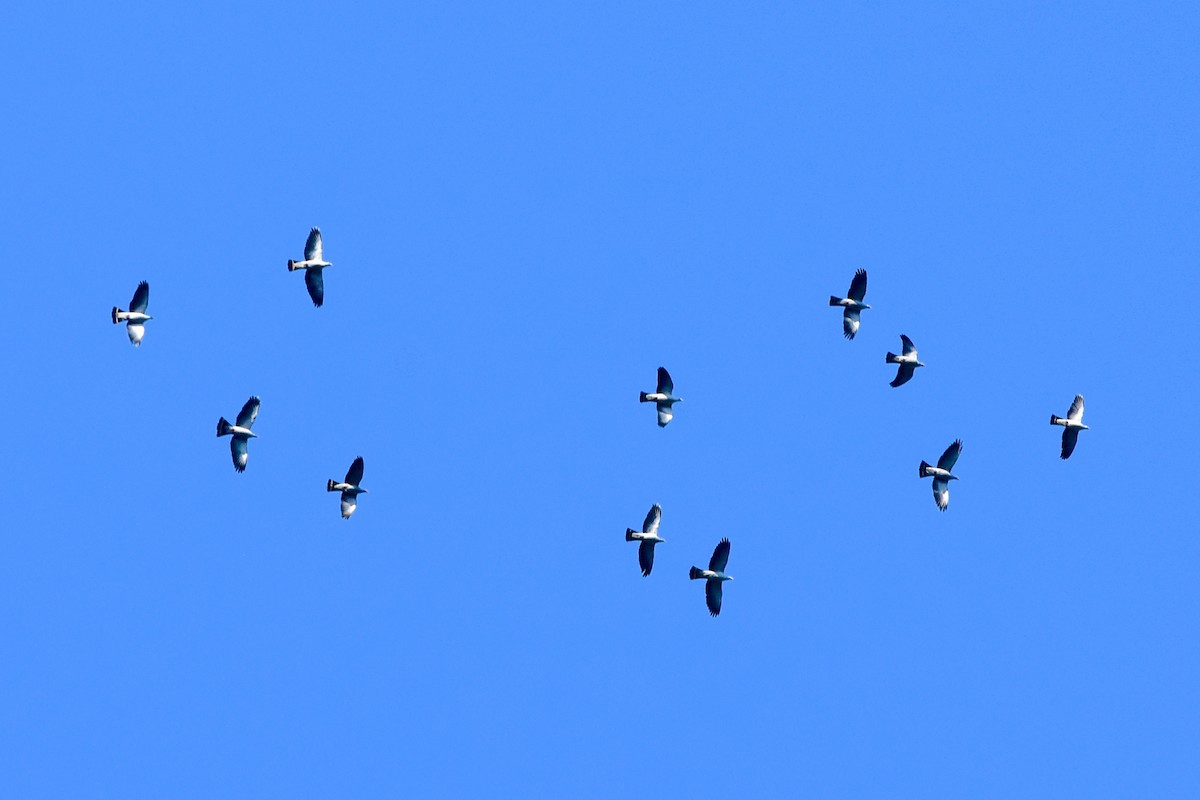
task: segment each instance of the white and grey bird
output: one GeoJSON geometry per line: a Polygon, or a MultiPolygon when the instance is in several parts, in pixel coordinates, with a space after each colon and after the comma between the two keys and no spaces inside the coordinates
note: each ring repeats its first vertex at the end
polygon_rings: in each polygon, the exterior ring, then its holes
{"type": "Polygon", "coordinates": [[[730,542],[728,538],[723,538],[715,548],[709,563],[708,569],[704,570],[694,566],[690,569],[689,578],[693,580],[700,579],[705,579],[706,605],[711,615],[715,617],[720,614],[722,602],[722,583],[734,579],[725,573],[730,551],[730,542]]]}
{"type": "Polygon", "coordinates": [[[918,358],[918,352],[910,338],[902,334],[900,337],[902,341],[902,352],[899,356],[889,351],[886,355],[886,363],[899,365],[897,375],[889,385],[893,387],[898,387],[909,381],[913,376],[916,368],[925,366],[918,358]]]}
{"type": "Polygon", "coordinates": [[[626,533],[626,541],[639,541],[638,557],[643,576],[647,576],[652,572],[655,544],[666,541],[658,537],[658,530],[661,518],[662,510],[660,504],[654,504],[645,518],[641,532],[628,527],[626,533]]]}
{"type": "Polygon", "coordinates": [[[148,306],[149,296],[149,286],[147,281],[141,281],[138,285],[130,303],[129,311],[122,310],[117,307],[112,308],[111,317],[114,324],[126,322],[128,337],[135,347],[139,346],[144,335],[144,322],[153,318],[145,313],[148,306]]]}
{"type": "Polygon", "coordinates": [[[328,480],[327,491],[332,492],[341,491],[341,515],[343,519],[349,519],[357,507],[357,495],[368,492],[360,486],[363,475],[364,467],[363,457],[359,456],[353,462],[345,476],[345,480],[339,483],[332,479],[328,480]]]}
{"type": "Polygon", "coordinates": [[[939,459],[936,467],[930,465],[922,460],[919,467],[919,474],[921,478],[932,476],[933,481],[932,485],[935,502],[940,510],[945,511],[949,503],[949,481],[958,480],[958,477],[952,474],[952,470],[957,461],[962,448],[962,440],[956,440],[945,451],[939,459]]]}
{"type": "Polygon", "coordinates": [[[231,450],[234,468],[239,473],[244,472],[248,461],[248,439],[259,437],[251,429],[259,412],[260,400],[257,396],[251,396],[247,401],[236,418],[236,424],[230,424],[224,417],[220,418],[217,427],[217,437],[231,435],[231,450]]]}
{"type": "Polygon", "coordinates": [[[1082,421],[1084,410],[1084,399],[1082,395],[1076,395],[1065,419],[1051,414],[1050,424],[1063,426],[1061,457],[1064,460],[1069,458],[1074,451],[1080,431],[1090,429],[1082,421]]]}
{"type": "Polygon", "coordinates": [[[683,399],[673,395],[674,388],[671,377],[665,368],[659,367],[657,373],[657,387],[654,393],[639,392],[639,401],[643,403],[652,402],[656,404],[659,427],[664,427],[673,419],[673,405],[683,399]]]}
{"type": "Polygon", "coordinates": [[[858,269],[855,274],[846,298],[831,296],[829,305],[843,308],[843,322],[844,336],[851,340],[855,337],[860,325],[860,310],[872,308],[863,302],[867,287],[867,272],[863,269],[858,269]]]}
{"type": "Polygon", "coordinates": [[[324,260],[322,238],[319,228],[315,227],[310,230],[305,246],[304,261],[287,260],[288,271],[304,270],[307,289],[314,304],[317,308],[323,305],[324,288],[323,283],[323,269],[333,264],[324,260]]]}

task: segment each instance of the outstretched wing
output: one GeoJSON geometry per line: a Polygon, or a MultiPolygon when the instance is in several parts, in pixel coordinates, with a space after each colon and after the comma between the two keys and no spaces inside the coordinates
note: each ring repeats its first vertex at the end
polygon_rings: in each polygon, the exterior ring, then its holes
{"type": "Polygon", "coordinates": [[[236,471],[240,473],[245,471],[248,460],[248,439],[242,436],[234,436],[231,440],[231,450],[234,467],[236,471]]]}
{"type": "Polygon", "coordinates": [[[659,366],[657,374],[657,393],[668,395],[673,393],[673,382],[671,377],[665,368],[659,366]]]}
{"type": "Polygon", "coordinates": [[[148,306],[149,298],[149,286],[147,281],[141,281],[138,285],[131,301],[129,311],[134,312],[145,313],[148,306]]]}
{"type": "Polygon", "coordinates": [[[911,355],[916,355],[917,351],[911,339],[906,335],[901,334],[902,346],[902,354],[906,356],[911,355]]]}
{"type": "Polygon", "coordinates": [[[1084,411],[1084,400],[1083,396],[1077,394],[1074,398],[1073,402],[1067,414],[1068,419],[1076,422],[1081,421],[1084,411]]]}
{"type": "Polygon", "coordinates": [[[364,460],[360,455],[353,462],[345,476],[345,483],[349,484],[356,487],[360,485],[363,476],[364,468],[364,460]]]}
{"type": "Polygon", "coordinates": [[[305,279],[309,295],[316,307],[321,307],[323,304],[323,268],[317,267],[309,267],[305,272],[305,279]]]}
{"type": "Polygon", "coordinates": [[[323,261],[323,246],[321,233],[318,227],[313,227],[310,232],[307,239],[304,253],[306,261],[323,261]]]}
{"type": "Polygon", "coordinates": [[[864,299],[867,288],[867,274],[865,269],[858,269],[852,281],[848,294],[848,298],[857,302],[861,303],[864,299]]]}
{"type": "Polygon", "coordinates": [[[949,495],[948,482],[939,478],[935,478],[932,485],[934,498],[937,505],[940,510],[945,511],[949,503],[949,495]]]}
{"type": "Polygon", "coordinates": [[[641,568],[643,576],[648,576],[652,570],[654,555],[654,548],[655,542],[651,541],[642,541],[639,546],[638,552],[639,564],[641,568]]]}
{"type": "Polygon", "coordinates": [[[658,504],[654,504],[646,516],[643,526],[642,532],[648,534],[656,535],[661,519],[661,506],[658,504]]]}
{"type": "Polygon", "coordinates": [[[1061,458],[1065,460],[1070,457],[1074,450],[1078,439],[1080,429],[1076,428],[1067,428],[1063,430],[1062,443],[1061,458]]]}
{"type": "Polygon", "coordinates": [[[130,340],[135,346],[139,346],[144,335],[145,329],[142,322],[127,322],[127,332],[130,340]]]}
{"type": "Polygon", "coordinates": [[[247,401],[239,413],[236,420],[236,425],[240,427],[251,428],[255,421],[259,411],[260,399],[256,396],[252,396],[247,401]]]}
{"type": "Polygon", "coordinates": [[[915,365],[907,363],[900,364],[896,377],[890,384],[893,387],[897,387],[907,382],[913,377],[915,370],[915,365]]]}
{"type": "Polygon", "coordinates": [[[719,615],[721,609],[722,599],[722,581],[714,579],[708,579],[706,583],[705,591],[706,595],[706,605],[711,615],[715,617],[719,615]]]}
{"type": "Polygon", "coordinates": [[[341,515],[343,519],[349,519],[356,509],[357,505],[356,496],[354,493],[344,492],[341,495],[341,515]]]}
{"type": "Polygon", "coordinates": [[[937,466],[941,469],[948,471],[952,471],[957,461],[962,448],[962,440],[957,440],[948,447],[939,459],[937,466]]]}
{"type": "Polygon", "coordinates": [[[852,340],[855,336],[860,326],[860,310],[857,308],[846,308],[844,311],[844,336],[848,339],[852,340]]]}
{"type": "Polygon", "coordinates": [[[730,542],[727,538],[723,538],[715,548],[709,563],[709,569],[718,572],[724,572],[728,561],[730,549],[730,542]]]}
{"type": "Polygon", "coordinates": [[[672,404],[660,402],[656,404],[657,409],[658,423],[658,427],[665,427],[673,418],[673,413],[672,404]]]}

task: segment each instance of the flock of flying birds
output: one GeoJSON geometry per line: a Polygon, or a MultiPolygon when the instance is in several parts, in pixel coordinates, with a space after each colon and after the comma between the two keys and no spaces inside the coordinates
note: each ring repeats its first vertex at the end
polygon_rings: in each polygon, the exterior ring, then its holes
{"type": "MultiPolygon", "coordinates": [[[[232,423],[220,416],[217,426],[217,437],[229,436],[234,469],[241,474],[247,467],[249,440],[258,436],[251,431],[260,409],[260,398],[251,396],[232,423]]],[[[309,295],[316,307],[322,306],[324,298],[323,270],[333,264],[324,259],[321,231],[314,227],[309,233],[304,250],[304,260],[287,260],[288,271],[303,270],[309,295]]],[[[722,584],[733,578],[725,572],[730,552],[730,540],[724,537],[714,549],[707,569],[691,566],[689,579],[705,581],[706,606],[713,617],[719,615],[722,603],[722,584]]],[[[919,467],[919,478],[931,477],[934,500],[940,510],[945,511],[949,504],[949,483],[959,478],[952,473],[962,449],[962,440],[956,440],[945,450],[935,466],[921,460],[919,467]]],[[[872,307],[864,302],[867,286],[867,272],[861,268],[855,273],[846,298],[831,296],[829,305],[843,309],[843,334],[849,341],[854,339],[860,327],[860,312],[872,307]]],[[[111,317],[114,324],[125,322],[129,339],[135,347],[140,345],[145,333],[145,323],[152,318],[147,312],[149,301],[149,284],[143,280],[137,286],[127,311],[113,306],[111,317]]],[[[653,504],[640,531],[627,527],[625,540],[639,542],[638,559],[643,576],[650,576],[653,566],[655,545],[665,541],[658,534],[662,511],[660,504],[653,504]]],[[[673,418],[673,407],[683,399],[675,395],[673,381],[666,368],[658,367],[656,391],[639,393],[640,403],[655,403],[658,427],[665,427],[673,418]]],[[[342,519],[349,519],[356,509],[358,495],[368,493],[361,485],[364,468],[363,457],[354,459],[343,481],[327,480],[327,492],[340,492],[342,519]]],[[[1075,449],[1080,431],[1089,428],[1083,424],[1084,397],[1076,395],[1065,418],[1051,415],[1050,424],[1063,427],[1061,458],[1068,459],[1075,449]]],[[[886,363],[898,365],[897,375],[889,384],[896,388],[911,380],[917,368],[924,366],[911,339],[903,333],[901,354],[886,353],[886,363]]]]}
{"type": "MultiPolygon", "coordinates": [[[[724,537],[715,548],[707,569],[691,567],[688,578],[705,580],[706,605],[712,617],[719,615],[722,603],[722,583],[733,579],[725,573],[730,551],[730,540],[724,537]]],[[[953,472],[964,443],[956,439],[942,454],[935,466],[922,460],[919,465],[919,478],[931,477],[934,500],[940,510],[945,511],[949,504],[949,483],[959,478],[953,472]]],[[[843,334],[849,341],[854,339],[860,327],[862,311],[872,307],[864,302],[867,288],[867,272],[863,269],[857,269],[846,297],[830,296],[829,306],[843,308],[843,334]]],[[[654,504],[645,518],[641,531],[627,527],[626,541],[639,541],[638,557],[643,577],[650,575],[653,566],[655,545],[664,541],[658,534],[662,513],[661,505],[654,504]]],[[[666,369],[659,367],[657,386],[653,393],[639,392],[639,401],[656,403],[658,426],[665,427],[673,418],[673,406],[683,399],[674,395],[674,384],[666,369]]],[[[1061,458],[1065,460],[1074,452],[1080,431],[1089,428],[1082,423],[1084,404],[1083,395],[1076,395],[1065,418],[1051,415],[1050,424],[1063,426],[1061,458]]],[[[897,388],[911,380],[917,368],[926,366],[919,360],[916,347],[907,335],[901,334],[902,347],[900,355],[886,352],[885,363],[898,365],[896,376],[889,384],[897,388]]]]}

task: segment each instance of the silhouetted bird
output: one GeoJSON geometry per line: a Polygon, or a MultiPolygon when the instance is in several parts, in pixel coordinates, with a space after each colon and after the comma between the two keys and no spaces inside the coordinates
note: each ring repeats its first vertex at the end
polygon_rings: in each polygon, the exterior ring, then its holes
{"type": "Polygon", "coordinates": [[[300,261],[287,260],[288,270],[293,271],[300,269],[305,270],[305,278],[308,291],[315,306],[319,307],[323,305],[323,269],[333,265],[323,259],[323,251],[322,238],[319,228],[313,227],[308,236],[305,247],[304,260],[300,261]]]}
{"type": "Polygon", "coordinates": [[[853,339],[858,331],[860,323],[860,311],[872,307],[862,302],[867,288],[867,272],[863,269],[857,269],[846,298],[830,297],[830,306],[838,306],[844,309],[843,316],[844,336],[848,339],[853,339]]]}
{"type": "Polygon", "coordinates": [[[959,478],[950,473],[957,461],[962,448],[962,440],[957,440],[944,451],[935,468],[922,460],[919,467],[919,476],[923,478],[929,476],[933,477],[932,489],[935,501],[940,510],[945,511],[949,503],[948,482],[959,478]]]}
{"type": "Polygon", "coordinates": [[[145,312],[148,306],[149,296],[149,289],[148,282],[142,281],[138,285],[132,298],[129,311],[125,311],[116,307],[112,307],[112,321],[115,325],[125,320],[129,339],[135,347],[139,346],[144,334],[144,322],[153,318],[145,312]]]}
{"type": "Polygon", "coordinates": [[[705,579],[706,604],[711,615],[715,617],[720,613],[722,602],[722,582],[734,579],[724,573],[728,561],[730,549],[730,542],[727,538],[723,538],[716,547],[710,560],[708,569],[704,570],[694,566],[690,570],[689,575],[690,579],[705,579]]]}
{"type": "Polygon", "coordinates": [[[363,475],[364,467],[363,457],[359,456],[354,460],[347,473],[343,482],[338,483],[332,479],[328,480],[327,488],[328,492],[341,491],[341,515],[343,519],[349,519],[356,509],[357,503],[357,495],[368,492],[360,486],[363,475]]]}
{"type": "Polygon", "coordinates": [[[893,387],[897,387],[909,381],[912,377],[916,368],[925,366],[918,358],[918,353],[910,338],[902,334],[902,354],[898,356],[890,351],[886,355],[886,362],[890,364],[898,364],[899,368],[896,376],[890,384],[893,387]]]}
{"type": "Polygon", "coordinates": [[[660,504],[654,504],[645,518],[641,533],[627,527],[626,536],[626,541],[639,541],[638,557],[643,576],[648,576],[651,572],[653,564],[655,544],[665,541],[657,536],[662,512],[660,504]]]}
{"type": "Polygon", "coordinates": [[[217,428],[217,437],[231,435],[231,450],[234,468],[239,473],[244,472],[248,461],[248,438],[259,438],[251,430],[259,411],[260,401],[258,397],[252,396],[245,404],[236,419],[236,424],[231,425],[224,417],[220,417],[217,428]]]}
{"type": "Polygon", "coordinates": [[[1063,426],[1061,458],[1065,460],[1074,452],[1080,430],[1087,430],[1088,426],[1081,423],[1084,411],[1084,399],[1082,395],[1076,395],[1065,419],[1051,414],[1050,424],[1063,426]]]}
{"type": "Polygon", "coordinates": [[[673,419],[673,404],[682,401],[682,398],[673,396],[673,381],[665,368],[659,367],[657,373],[657,389],[654,393],[639,392],[639,401],[643,403],[654,402],[657,408],[658,422],[659,427],[664,427],[673,419]]]}

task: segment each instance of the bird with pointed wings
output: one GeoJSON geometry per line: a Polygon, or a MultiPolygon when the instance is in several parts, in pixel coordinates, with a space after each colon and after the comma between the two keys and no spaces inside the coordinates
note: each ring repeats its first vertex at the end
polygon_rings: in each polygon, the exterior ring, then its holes
{"type": "Polygon", "coordinates": [[[305,280],[310,297],[316,307],[321,307],[323,303],[324,290],[323,279],[323,269],[333,264],[324,260],[322,238],[320,229],[315,227],[310,230],[305,246],[304,259],[300,261],[287,260],[288,271],[305,270],[305,280]]]}
{"type": "Polygon", "coordinates": [[[949,503],[949,481],[959,480],[952,472],[962,449],[962,440],[956,440],[947,448],[939,459],[936,467],[922,460],[919,466],[919,474],[921,478],[933,476],[933,493],[936,504],[941,511],[945,511],[949,503]]]}
{"type": "Polygon", "coordinates": [[[356,509],[357,505],[357,495],[368,492],[360,486],[364,470],[364,460],[360,455],[352,463],[342,482],[335,482],[332,478],[327,481],[327,492],[341,491],[341,515],[343,519],[349,519],[356,509]]]}
{"type": "Polygon", "coordinates": [[[217,437],[231,435],[231,450],[233,465],[236,471],[240,473],[245,471],[248,460],[248,439],[258,437],[251,429],[259,412],[260,400],[257,396],[252,396],[247,401],[237,416],[235,424],[230,424],[223,416],[219,419],[217,430],[217,437]]]}
{"type": "Polygon", "coordinates": [[[925,366],[918,358],[918,352],[910,338],[906,335],[901,334],[902,346],[902,352],[899,356],[889,351],[886,355],[886,364],[898,364],[898,371],[895,378],[888,384],[893,387],[898,387],[909,381],[913,376],[916,368],[925,366]]]}
{"type": "Polygon", "coordinates": [[[1065,419],[1051,414],[1050,424],[1064,426],[1062,437],[1061,459],[1065,460],[1069,458],[1075,449],[1080,431],[1087,430],[1088,426],[1082,423],[1082,419],[1084,411],[1084,399],[1082,395],[1076,395],[1065,419]]]}
{"type": "Polygon", "coordinates": [[[702,579],[706,581],[705,588],[706,604],[711,616],[715,617],[720,614],[722,603],[722,583],[734,579],[725,573],[730,551],[730,542],[728,538],[723,538],[715,548],[707,569],[703,570],[694,566],[689,570],[689,578],[693,580],[702,579]]]}
{"type": "Polygon", "coordinates": [[[860,311],[872,307],[863,302],[867,287],[867,273],[865,269],[858,269],[853,278],[847,297],[841,298],[834,296],[830,296],[829,306],[843,307],[843,324],[844,336],[849,340],[853,340],[860,326],[860,311]]]}
{"type": "Polygon", "coordinates": [[[658,537],[658,530],[661,519],[662,511],[660,504],[654,504],[645,518],[641,532],[627,527],[626,536],[626,541],[639,541],[638,557],[643,576],[648,576],[651,572],[653,565],[655,544],[666,541],[658,537]]]}
{"type": "Polygon", "coordinates": [[[139,347],[145,331],[144,322],[153,318],[145,313],[148,307],[149,295],[149,286],[147,281],[141,281],[138,285],[130,303],[130,307],[128,311],[113,307],[111,314],[113,325],[125,321],[128,337],[135,347],[139,347]]]}
{"type": "Polygon", "coordinates": [[[673,419],[673,405],[683,399],[673,395],[674,388],[672,378],[664,367],[659,367],[657,371],[657,386],[656,391],[651,393],[639,392],[639,403],[652,402],[656,404],[659,427],[664,427],[673,419]]]}

